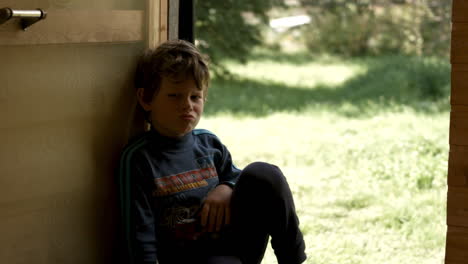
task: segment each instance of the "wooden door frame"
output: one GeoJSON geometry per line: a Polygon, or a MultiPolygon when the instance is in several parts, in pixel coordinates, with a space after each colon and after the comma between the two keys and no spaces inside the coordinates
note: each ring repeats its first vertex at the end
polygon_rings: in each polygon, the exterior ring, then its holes
{"type": "Polygon", "coordinates": [[[451,63],[452,64],[451,77],[451,101],[450,126],[449,141],[450,147],[448,167],[448,177],[447,182],[448,186],[447,201],[447,226],[446,249],[445,264],[455,264],[468,263],[468,150],[468,48],[468,0],[453,0],[452,13],[451,63]]]}

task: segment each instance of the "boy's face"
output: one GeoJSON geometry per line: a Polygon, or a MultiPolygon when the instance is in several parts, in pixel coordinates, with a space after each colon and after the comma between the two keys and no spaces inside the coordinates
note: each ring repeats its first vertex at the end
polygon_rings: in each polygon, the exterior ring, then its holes
{"type": "Polygon", "coordinates": [[[150,111],[150,117],[154,128],[162,135],[170,137],[181,137],[193,130],[199,121],[204,109],[204,95],[203,91],[198,89],[192,77],[180,82],[176,82],[169,78],[163,77],[159,91],[156,92],[151,102],[149,103],[143,101],[143,88],[139,88],[137,92],[139,101],[142,106],[146,111],[150,111]]]}

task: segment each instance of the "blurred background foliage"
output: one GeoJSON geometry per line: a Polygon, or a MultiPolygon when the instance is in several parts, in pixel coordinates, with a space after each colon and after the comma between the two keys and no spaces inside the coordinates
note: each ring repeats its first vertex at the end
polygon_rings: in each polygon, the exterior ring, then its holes
{"type": "Polygon", "coordinates": [[[305,43],[310,50],[325,52],[344,54],[351,56],[376,55],[392,53],[419,55],[440,55],[447,56],[449,51],[450,29],[451,7],[451,1],[418,0],[306,0],[301,0],[301,4],[312,18],[312,22],[304,30],[305,43]]]}
{"type": "Polygon", "coordinates": [[[203,52],[209,55],[214,65],[214,70],[220,73],[226,72],[226,68],[222,66],[221,61],[227,58],[236,60],[240,62],[245,62],[251,53],[253,47],[263,44],[262,27],[268,24],[269,19],[268,12],[274,8],[287,8],[282,0],[262,0],[258,1],[244,0],[199,0],[195,2],[195,12],[196,20],[195,22],[197,45],[203,52]]]}
{"type": "Polygon", "coordinates": [[[273,48],[280,49],[291,43],[304,46],[310,52],[336,54],[353,57],[388,54],[428,55],[449,56],[451,5],[451,1],[429,0],[254,0],[197,0],[196,5],[196,36],[199,47],[206,53],[210,55],[214,63],[219,66],[220,61],[227,58],[245,62],[256,46],[268,44],[273,48]],[[311,21],[305,25],[290,28],[286,30],[271,30],[268,22],[276,18],[295,15],[308,15],[311,21]]]}

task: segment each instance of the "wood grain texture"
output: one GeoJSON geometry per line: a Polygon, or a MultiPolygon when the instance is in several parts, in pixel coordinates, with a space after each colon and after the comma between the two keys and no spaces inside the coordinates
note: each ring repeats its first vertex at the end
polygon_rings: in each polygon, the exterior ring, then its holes
{"type": "Polygon", "coordinates": [[[167,0],[147,0],[147,14],[146,19],[147,23],[146,36],[146,47],[153,49],[157,47],[160,43],[166,41],[168,38],[168,16],[169,8],[167,0]]]}
{"type": "Polygon", "coordinates": [[[160,36],[159,32],[160,22],[160,0],[146,0],[147,7],[146,8],[146,48],[152,49],[156,47],[160,42],[160,36]]]}
{"type": "Polygon", "coordinates": [[[111,245],[109,241],[114,236],[115,222],[112,218],[116,214],[112,204],[111,197],[98,196],[92,195],[85,196],[84,193],[90,194],[88,188],[77,188],[56,193],[52,193],[42,196],[33,196],[27,199],[0,204],[3,212],[0,221],[2,228],[2,236],[0,236],[0,260],[5,263],[107,263],[105,259],[110,259],[111,245]],[[108,203],[107,209],[104,203],[108,203]],[[77,251],[82,252],[77,255],[77,251]]]}
{"type": "Polygon", "coordinates": [[[452,21],[455,22],[468,22],[468,1],[466,0],[452,0],[452,21]]]}
{"type": "Polygon", "coordinates": [[[26,45],[49,44],[84,43],[98,43],[107,42],[114,43],[137,42],[144,40],[144,16],[143,11],[135,10],[116,10],[108,11],[102,10],[98,11],[88,10],[49,10],[46,19],[38,22],[32,26],[26,31],[21,30],[19,19],[11,19],[0,27],[0,45],[26,45]]]}
{"type": "Polygon", "coordinates": [[[132,76],[136,58],[143,48],[142,42],[133,44],[111,45],[42,45],[30,47],[26,46],[7,46],[0,49],[1,58],[8,63],[8,67],[3,68],[0,72],[0,79],[4,81],[0,87],[0,129],[26,127],[73,119],[104,118],[115,115],[116,105],[125,101],[133,99],[132,76]],[[102,84],[104,78],[109,85],[102,84]],[[122,98],[117,97],[122,92],[122,98]]]}
{"type": "Polygon", "coordinates": [[[168,0],[160,0],[160,17],[159,36],[160,42],[163,42],[168,40],[168,17],[169,11],[168,0]]]}
{"type": "Polygon", "coordinates": [[[17,9],[21,9],[42,8],[49,10],[56,9],[54,10],[60,9],[79,10],[77,9],[94,10],[144,10],[145,6],[144,1],[126,0],[58,0],[0,0],[0,7],[9,7],[17,9]]]}
{"type": "Polygon", "coordinates": [[[448,226],[447,232],[446,249],[446,253],[445,264],[464,264],[468,263],[468,228],[451,226],[448,226]]]}
{"type": "Polygon", "coordinates": [[[464,187],[468,188],[468,147],[452,145],[450,148],[449,159],[448,182],[448,186],[464,187]]]}
{"type": "Polygon", "coordinates": [[[450,130],[449,137],[450,137],[449,141],[451,145],[464,146],[468,146],[468,106],[460,106],[454,105],[451,112],[450,117],[450,130]]]}
{"type": "Polygon", "coordinates": [[[451,81],[451,105],[468,105],[468,64],[452,64],[451,81]]]}
{"type": "Polygon", "coordinates": [[[452,20],[451,59],[452,66],[451,81],[451,102],[452,108],[450,120],[450,147],[448,177],[447,212],[447,221],[448,227],[446,241],[446,247],[445,264],[468,264],[468,218],[468,190],[467,186],[468,162],[468,87],[467,83],[468,63],[468,0],[453,0],[452,13],[452,20]]]}
{"type": "Polygon", "coordinates": [[[468,45],[468,22],[456,22],[452,24],[452,28],[451,51],[451,62],[454,64],[459,64],[468,63],[468,52],[466,52],[466,48],[468,45]]]}
{"type": "Polygon", "coordinates": [[[448,190],[447,205],[447,224],[450,226],[455,226],[468,227],[468,188],[457,187],[449,186],[448,190]]]}
{"type": "MultiPolygon", "coordinates": [[[[27,263],[44,264],[57,263],[82,264],[115,263],[117,243],[117,198],[115,180],[115,171],[122,146],[127,142],[129,133],[142,123],[132,118],[136,103],[132,83],[136,60],[146,46],[144,40],[146,36],[144,11],[102,10],[90,12],[90,8],[79,10],[75,7],[92,3],[105,9],[120,9],[132,5],[131,0],[105,1],[77,0],[39,0],[34,7],[43,7],[38,3],[47,3],[64,9],[50,11],[47,19],[34,25],[26,33],[19,29],[18,21],[11,21],[0,27],[0,57],[3,64],[0,74],[0,136],[2,140],[0,150],[0,263],[20,264],[27,263]],[[102,45],[107,42],[119,45],[102,45]]],[[[16,7],[30,8],[31,1],[21,1],[16,7]]],[[[11,0],[13,4],[19,1],[11,0]]]]}
{"type": "Polygon", "coordinates": [[[0,72],[0,79],[4,82],[0,86],[0,136],[2,143],[0,156],[0,262],[13,264],[28,263],[42,264],[57,263],[82,264],[114,263],[112,258],[116,244],[116,201],[115,170],[121,148],[127,142],[131,121],[131,114],[134,107],[134,91],[131,84],[136,58],[144,48],[142,43],[115,45],[61,45],[5,46],[0,49],[0,57],[10,62],[0,72]]]}

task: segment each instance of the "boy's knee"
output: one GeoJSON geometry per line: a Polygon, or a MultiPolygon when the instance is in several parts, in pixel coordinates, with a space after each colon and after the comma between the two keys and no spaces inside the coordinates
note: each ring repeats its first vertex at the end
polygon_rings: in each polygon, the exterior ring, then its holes
{"type": "Polygon", "coordinates": [[[208,258],[206,264],[242,264],[242,263],[238,257],[232,256],[213,256],[208,258]]]}
{"type": "Polygon", "coordinates": [[[280,169],[276,166],[268,163],[262,162],[254,162],[245,167],[241,174],[252,180],[260,183],[260,182],[268,184],[268,186],[275,187],[283,186],[287,182],[283,174],[280,169]]]}

